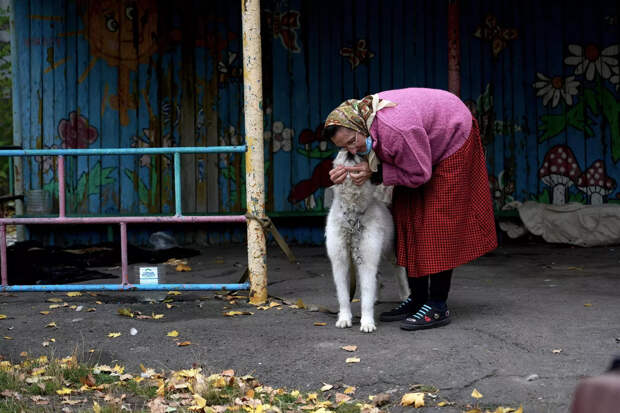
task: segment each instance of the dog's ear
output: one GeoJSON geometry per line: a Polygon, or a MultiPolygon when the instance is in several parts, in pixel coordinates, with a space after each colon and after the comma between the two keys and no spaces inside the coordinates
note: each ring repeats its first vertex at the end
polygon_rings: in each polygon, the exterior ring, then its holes
{"type": "Polygon", "coordinates": [[[345,149],[340,149],[340,150],[337,155],[333,162],[333,166],[340,166],[344,165],[348,157],[349,152],[345,149]]]}

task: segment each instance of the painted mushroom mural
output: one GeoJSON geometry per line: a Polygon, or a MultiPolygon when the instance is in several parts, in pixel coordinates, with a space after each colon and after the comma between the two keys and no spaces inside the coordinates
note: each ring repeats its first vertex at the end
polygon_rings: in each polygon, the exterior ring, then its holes
{"type": "Polygon", "coordinates": [[[556,145],[549,150],[545,156],[542,167],[539,170],[539,177],[544,183],[552,188],[552,203],[555,205],[565,205],[568,189],[574,184],[576,180],[581,174],[580,168],[572,151],[567,145],[556,145]]]}
{"type": "Polygon", "coordinates": [[[605,165],[602,160],[597,160],[580,176],[575,183],[578,189],[590,197],[590,203],[593,205],[602,205],[604,202],[604,197],[613,192],[617,185],[616,181],[614,179],[607,176],[605,165]]]}

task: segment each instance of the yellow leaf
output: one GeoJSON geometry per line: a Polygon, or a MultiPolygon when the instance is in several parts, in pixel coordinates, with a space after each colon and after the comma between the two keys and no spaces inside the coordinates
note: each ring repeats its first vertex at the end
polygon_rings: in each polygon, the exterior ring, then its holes
{"type": "Polygon", "coordinates": [[[8,318],[7,317],[7,316],[3,314],[0,314],[0,320],[8,318]]]}
{"type": "Polygon", "coordinates": [[[177,346],[181,347],[186,346],[188,346],[192,344],[191,341],[185,341],[177,343],[177,346]]]}
{"type": "Polygon", "coordinates": [[[418,392],[414,393],[408,393],[404,395],[403,396],[401,400],[401,406],[413,406],[416,408],[423,407],[424,405],[424,393],[418,392]]]}
{"type": "Polygon", "coordinates": [[[74,310],[77,309],[77,305],[71,305],[69,308],[74,310]]]}
{"type": "Polygon", "coordinates": [[[464,413],[482,413],[482,410],[478,408],[474,408],[474,409],[469,410],[464,413]]]}
{"type": "Polygon", "coordinates": [[[344,351],[352,352],[356,351],[358,347],[355,345],[349,345],[341,347],[341,349],[346,350],[344,351]]]}
{"type": "Polygon", "coordinates": [[[320,390],[323,392],[331,390],[333,387],[333,385],[325,383],[324,384],[321,388],[320,390]]]}
{"type": "Polygon", "coordinates": [[[193,394],[195,406],[191,406],[194,407],[195,407],[199,409],[204,409],[204,408],[206,405],[206,399],[197,394],[193,394]]]}
{"type": "Polygon", "coordinates": [[[13,340],[13,338],[9,336],[4,336],[4,339],[7,340],[13,340]]]}
{"type": "Polygon", "coordinates": [[[134,313],[128,308],[120,308],[116,311],[119,315],[133,318],[134,317],[134,313]]]}
{"type": "Polygon", "coordinates": [[[270,301],[269,308],[271,308],[281,306],[281,304],[277,302],[272,301],[271,303],[270,301]]]}
{"type": "Polygon", "coordinates": [[[28,355],[28,353],[24,351],[23,350],[20,354],[21,357],[27,357],[28,355]]]}
{"type": "Polygon", "coordinates": [[[152,317],[152,318],[158,320],[156,319],[160,319],[164,317],[164,314],[154,314],[153,312],[152,317]]]}
{"type": "Polygon", "coordinates": [[[474,389],[471,394],[471,397],[478,399],[482,398],[484,396],[476,389],[474,389]]]}
{"type": "Polygon", "coordinates": [[[68,291],[67,296],[71,297],[75,297],[83,295],[81,294],[83,293],[76,291],[72,291],[74,292],[69,292],[68,291]]]}
{"type": "Polygon", "coordinates": [[[176,296],[181,295],[181,292],[177,291],[168,291],[168,293],[166,294],[176,296]]]}
{"type": "Polygon", "coordinates": [[[62,307],[62,305],[58,304],[51,304],[49,307],[49,309],[54,309],[62,307]]]}
{"type": "Polygon", "coordinates": [[[298,390],[294,390],[290,392],[290,395],[295,398],[299,397],[300,393],[298,390]]]}
{"type": "Polygon", "coordinates": [[[360,361],[360,359],[355,357],[350,357],[345,360],[346,363],[359,363],[360,361]]]}
{"type": "Polygon", "coordinates": [[[96,310],[96,308],[89,308],[85,311],[88,312],[95,312],[96,310]]]}
{"type": "Polygon", "coordinates": [[[306,308],[305,307],[305,305],[303,301],[301,300],[303,299],[298,299],[298,300],[296,304],[297,308],[302,309],[306,308]]]}
{"type": "Polygon", "coordinates": [[[57,327],[57,326],[55,322],[52,322],[48,323],[45,327],[49,328],[53,328],[57,327]]]}
{"type": "Polygon", "coordinates": [[[56,338],[52,338],[48,341],[53,342],[57,341],[54,339],[56,338]]]}
{"type": "Polygon", "coordinates": [[[40,311],[40,314],[45,315],[47,315],[51,312],[49,311],[40,311]]]}
{"type": "Polygon", "coordinates": [[[49,302],[58,303],[60,303],[64,301],[60,298],[50,298],[46,300],[49,302]]]}
{"type": "Polygon", "coordinates": [[[314,326],[326,326],[327,324],[328,323],[322,322],[314,322],[314,326]]]}
{"type": "Polygon", "coordinates": [[[233,317],[239,315],[253,315],[253,313],[252,312],[242,311],[229,311],[224,313],[224,316],[233,317]]]}
{"type": "Polygon", "coordinates": [[[584,307],[592,307],[592,304],[590,303],[586,303],[585,302],[584,307]]]}
{"type": "Polygon", "coordinates": [[[175,270],[178,272],[188,272],[192,270],[193,269],[189,266],[185,264],[180,264],[176,266],[175,270]]]}
{"type": "Polygon", "coordinates": [[[64,387],[61,389],[56,391],[57,394],[60,395],[67,395],[71,394],[73,390],[69,388],[65,387],[64,387]]]}
{"type": "Polygon", "coordinates": [[[108,334],[108,337],[112,338],[116,338],[122,335],[121,334],[120,332],[112,332],[108,334]]]}
{"type": "Polygon", "coordinates": [[[166,307],[169,309],[174,308],[172,307],[176,307],[174,305],[166,303],[166,307]]]}
{"type": "Polygon", "coordinates": [[[449,404],[448,403],[447,401],[442,401],[438,403],[437,406],[439,407],[443,407],[449,404]]]}
{"type": "Polygon", "coordinates": [[[358,298],[353,299],[351,302],[354,303],[360,302],[360,299],[358,298]]]}
{"type": "Polygon", "coordinates": [[[523,407],[521,406],[513,413],[523,413],[523,407]]]}
{"type": "Polygon", "coordinates": [[[95,401],[93,401],[93,412],[96,413],[101,413],[101,408],[99,404],[95,401]]]}
{"type": "Polygon", "coordinates": [[[98,305],[104,304],[100,301],[96,301],[96,304],[100,304],[98,305]]]}
{"type": "Polygon", "coordinates": [[[343,392],[345,394],[351,394],[355,393],[357,387],[349,386],[345,388],[343,392]]]}
{"type": "Polygon", "coordinates": [[[178,337],[179,333],[178,331],[174,330],[167,333],[168,338],[169,337],[178,337]]]}
{"type": "Polygon", "coordinates": [[[308,393],[307,398],[308,401],[316,401],[318,396],[317,393],[308,393]]]}

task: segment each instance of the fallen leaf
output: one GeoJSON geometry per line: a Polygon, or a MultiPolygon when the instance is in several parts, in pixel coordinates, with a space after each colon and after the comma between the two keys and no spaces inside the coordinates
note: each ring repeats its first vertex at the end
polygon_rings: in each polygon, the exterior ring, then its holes
{"type": "Polygon", "coordinates": [[[424,405],[424,393],[417,392],[415,393],[407,393],[402,397],[401,402],[400,401],[401,406],[413,406],[416,408],[423,407],[424,405]]]}
{"type": "Polygon", "coordinates": [[[176,296],[181,295],[181,292],[177,291],[168,291],[168,295],[176,296]]]}
{"type": "Polygon", "coordinates": [[[306,308],[305,307],[305,305],[303,301],[301,300],[303,299],[298,299],[298,301],[296,303],[297,308],[302,309],[306,308]]]}
{"type": "Polygon", "coordinates": [[[373,405],[379,407],[389,403],[391,397],[390,394],[386,393],[381,393],[376,395],[375,395],[372,400],[373,405]]]}
{"type": "Polygon", "coordinates": [[[346,363],[358,363],[360,362],[360,358],[354,357],[350,357],[345,360],[346,363]]]}
{"type": "Polygon", "coordinates": [[[252,312],[244,311],[229,311],[224,313],[224,316],[233,317],[239,315],[253,315],[253,313],[252,312]]]}
{"type": "Polygon", "coordinates": [[[112,332],[108,334],[108,337],[112,338],[116,338],[122,335],[121,334],[120,332],[112,332]]]}
{"type": "Polygon", "coordinates": [[[179,333],[178,331],[174,330],[167,333],[168,338],[169,337],[178,337],[179,333]]]}
{"type": "Polygon", "coordinates": [[[298,390],[294,390],[290,392],[290,395],[295,398],[299,397],[300,393],[298,390]]]}
{"type": "Polygon", "coordinates": [[[50,343],[49,341],[44,341],[43,343],[42,341],[42,346],[44,347],[48,347],[50,343]]]}
{"type": "Polygon", "coordinates": [[[481,409],[477,408],[474,408],[474,409],[469,410],[464,413],[483,413],[481,409]]]}
{"type": "Polygon", "coordinates": [[[96,301],[96,304],[100,304],[99,305],[104,303],[100,302],[102,301],[96,301]]]}
{"type": "Polygon", "coordinates": [[[333,385],[325,383],[324,384],[321,388],[320,390],[323,392],[331,390],[333,387],[333,385]]]}
{"type": "Polygon", "coordinates": [[[49,311],[40,311],[40,314],[45,315],[47,315],[51,312],[49,311]]]}
{"type": "Polygon", "coordinates": [[[187,260],[184,259],[170,258],[163,264],[172,265],[187,264],[187,260]]]}
{"type": "Polygon", "coordinates": [[[90,372],[87,376],[79,378],[81,383],[90,387],[94,387],[96,385],[96,381],[94,377],[90,372]]]}
{"type": "Polygon", "coordinates": [[[513,413],[523,413],[523,407],[521,406],[513,413]]]}
{"type": "Polygon", "coordinates": [[[358,298],[353,299],[351,302],[354,303],[360,302],[360,299],[358,298]]]}
{"type": "Polygon", "coordinates": [[[343,393],[346,394],[351,394],[355,393],[356,389],[357,388],[352,386],[348,386],[344,389],[343,393]]]}
{"type": "Polygon", "coordinates": [[[50,306],[49,304],[49,309],[54,309],[58,308],[63,307],[62,305],[58,304],[51,304],[50,306]]]}
{"type": "Polygon", "coordinates": [[[153,312],[152,317],[152,318],[158,320],[156,319],[160,319],[164,317],[164,314],[154,314],[153,312]]]}
{"type": "Polygon", "coordinates": [[[128,308],[120,308],[116,311],[119,315],[133,318],[134,317],[134,313],[128,308]]]}
{"type": "Polygon", "coordinates": [[[476,389],[474,389],[471,394],[471,397],[478,399],[482,398],[484,396],[476,389]]]}
{"type": "Polygon", "coordinates": [[[552,353],[555,354],[560,354],[562,351],[562,349],[552,349],[552,353]]]}
{"type": "Polygon", "coordinates": [[[167,304],[166,302],[166,305],[167,309],[171,309],[171,308],[175,307],[175,306],[171,304],[167,304]]]}
{"type": "Polygon", "coordinates": [[[189,407],[190,410],[196,410],[200,411],[204,409],[206,406],[206,399],[197,394],[193,394],[194,401],[194,405],[189,407]]]}
{"type": "Polygon", "coordinates": [[[6,319],[7,317],[6,315],[2,314],[0,314],[0,320],[6,319]]]}
{"type": "Polygon", "coordinates": [[[57,326],[55,322],[51,322],[46,325],[45,326],[45,327],[50,328],[56,328],[57,326]]]}
{"type": "Polygon", "coordinates": [[[82,294],[82,293],[78,291],[73,291],[71,292],[67,292],[67,296],[71,297],[75,297],[83,295],[82,294]]]}
{"type": "Polygon", "coordinates": [[[314,322],[314,324],[312,325],[317,326],[325,326],[328,324],[324,322],[314,322]]]}
{"type": "Polygon", "coordinates": [[[13,340],[13,338],[9,336],[4,336],[3,338],[6,340],[13,340]]]}
{"type": "Polygon", "coordinates": [[[64,301],[60,298],[56,298],[56,297],[54,298],[50,298],[45,301],[56,303],[60,303],[64,301]]]}
{"type": "Polygon", "coordinates": [[[449,404],[447,401],[442,401],[438,403],[437,404],[438,407],[443,407],[449,404]]]}
{"type": "Polygon", "coordinates": [[[189,266],[185,264],[180,264],[176,266],[175,270],[178,272],[188,272],[192,270],[193,269],[189,266]]]}
{"type": "Polygon", "coordinates": [[[93,412],[96,413],[101,413],[101,408],[99,404],[95,401],[93,401],[93,412]]]}
{"type": "Polygon", "coordinates": [[[349,345],[341,347],[341,349],[346,350],[344,351],[352,352],[356,351],[358,347],[355,345],[349,345]]]}
{"type": "Polygon", "coordinates": [[[590,303],[586,303],[585,302],[584,307],[592,307],[592,304],[590,303]]]}
{"type": "Polygon", "coordinates": [[[61,389],[56,391],[57,394],[60,395],[68,395],[72,393],[73,391],[72,389],[65,387],[64,387],[61,389]]]}
{"type": "Polygon", "coordinates": [[[347,402],[352,399],[351,398],[351,397],[345,394],[341,393],[336,393],[335,398],[336,403],[338,403],[338,404],[347,402]]]}
{"type": "Polygon", "coordinates": [[[230,369],[229,369],[222,371],[221,375],[225,377],[234,377],[235,373],[234,370],[230,369]]]}
{"type": "Polygon", "coordinates": [[[178,341],[177,346],[181,347],[186,346],[188,346],[192,344],[191,341],[182,341],[184,342],[179,342],[178,341]]]}
{"type": "Polygon", "coordinates": [[[20,354],[21,357],[27,357],[28,355],[29,354],[25,351],[22,351],[20,354]]]}
{"type": "Polygon", "coordinates": [[[96,310],[96,308],[89,308],[85,311],[88,312],[95,312],[96,310]]]}

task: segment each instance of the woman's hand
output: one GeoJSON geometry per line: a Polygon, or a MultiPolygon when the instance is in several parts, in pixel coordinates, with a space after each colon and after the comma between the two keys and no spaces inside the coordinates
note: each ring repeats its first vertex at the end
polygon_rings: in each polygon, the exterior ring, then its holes
{"type": "Polygon", "coordinates": [[[341,184],[346,178],[348,173],[347,169],[343,166],[337,166],[329,171],[329,175],[331,180],[334,184],[341,184]]]}
{"type": "Polygon", "coordinates": [[[359,186],[365,183],[369,179],[372,174],[368,162],[364,161],[352,167],[348,167],[344,168],[350,173],[350,176],[354,184],[359,186]]]}

